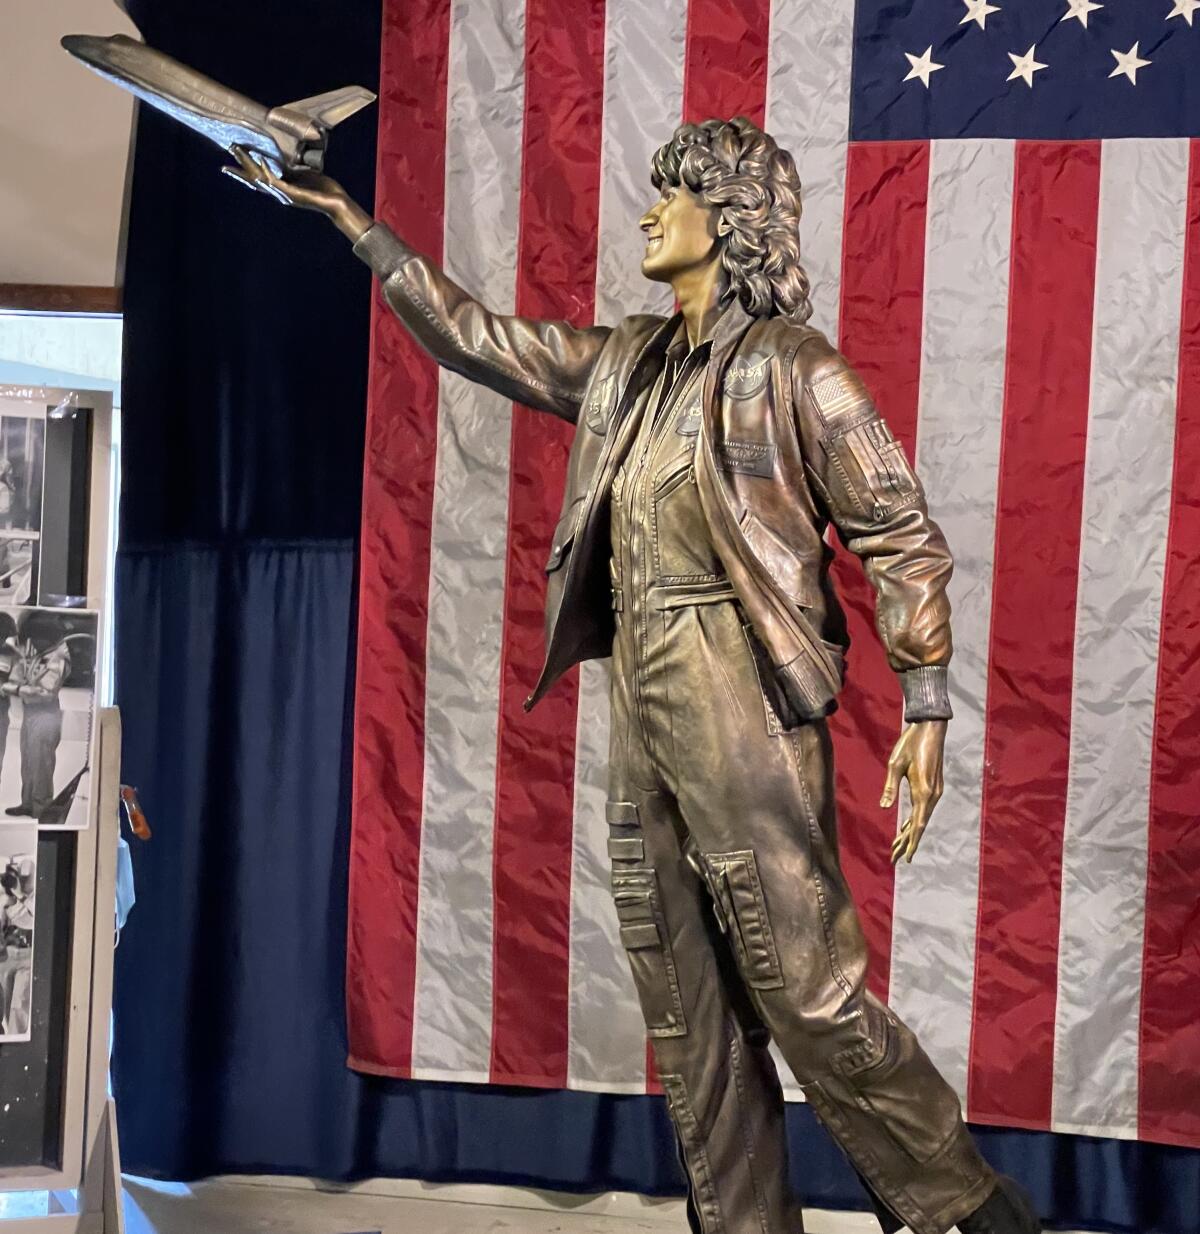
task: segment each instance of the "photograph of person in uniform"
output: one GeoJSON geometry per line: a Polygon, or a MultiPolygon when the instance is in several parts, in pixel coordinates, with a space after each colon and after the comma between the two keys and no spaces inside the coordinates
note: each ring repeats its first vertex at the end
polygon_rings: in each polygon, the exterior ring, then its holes
{"type": "Polygon", "coordinates": [[[94,702],[97,618],[95,613],[34,608],[0,615],[0,700],[0,720],[6,725],[0,739],[0,819],[36,821],[44,825],[82,827],[87,825],[88,773],[94,702]]]}
{"type": "Polygon", "coordinates": [[[36,601],[40,550],[45,454],[45,411],[26,401],[0,400],[0,606],[16,606],[36,601]]]}
{"type": "Polygon", "coordinates": [[[35,916],[37,832],[34,826],[0,828],[0,1043],[29,1040],[33,947],[35,916]]]}

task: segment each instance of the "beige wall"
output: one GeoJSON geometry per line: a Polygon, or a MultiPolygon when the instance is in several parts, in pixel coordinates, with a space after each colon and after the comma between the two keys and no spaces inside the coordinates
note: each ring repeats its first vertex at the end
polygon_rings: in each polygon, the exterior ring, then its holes
{"type": "Polygon", "coordinates": [[[118,265],[133,99],[71,59],[58,45],[63,33],[137,33],[112,0],[0,0],[0,283],[45,283],[113,286],[118,280],[118,265]]]}

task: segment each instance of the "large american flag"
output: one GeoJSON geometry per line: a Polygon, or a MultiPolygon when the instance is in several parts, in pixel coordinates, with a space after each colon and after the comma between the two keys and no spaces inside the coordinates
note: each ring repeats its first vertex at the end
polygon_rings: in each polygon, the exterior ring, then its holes
{"type": "MultiPolygon", "coordinates": [[[[873,987],[908,1021],[979,1122],[1200,1145],[1200,220],[1200,73],[1199,0],[418,0],[386,0],[377,213],[494,309],[589,323],[672,306],[638,271],[650,156],[679,120],[748,114],[795,154],[806,189],[802,239],[819,324],[854,362],[913,459],[955,555],[953,699],[944,795],[915,862],[894,872],[886,860],[897,812],[878,808],[884,760],[900,728],[900,694],[870,625],[871,595],[854,560],[836,565],[856,644],[837,728],[843,856],[873,953],[873,987]]],[[[348,1002],[354,1067],[401,1076],[637,1093],[656,1087],[610,901],[605,851],[606,667],[588,663],[529,716],[520,707],[541,666],[543,563],[561,495],[570,428],[436,369],[376,302],[363,522],[348,1002]]]]}

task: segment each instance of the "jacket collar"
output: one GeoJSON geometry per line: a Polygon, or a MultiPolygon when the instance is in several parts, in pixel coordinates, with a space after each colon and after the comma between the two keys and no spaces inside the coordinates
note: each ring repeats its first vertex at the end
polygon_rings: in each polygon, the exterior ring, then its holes
{"type": "Polygon", "coordinates": [[[713,329],[711,348],[705,370],[703,393],[704,407],[712,408],[715,404],[717,391],[725,369],[734,352],[745,335],[758,319],[746,311],[736,296],[722,313],[713,329]]]}

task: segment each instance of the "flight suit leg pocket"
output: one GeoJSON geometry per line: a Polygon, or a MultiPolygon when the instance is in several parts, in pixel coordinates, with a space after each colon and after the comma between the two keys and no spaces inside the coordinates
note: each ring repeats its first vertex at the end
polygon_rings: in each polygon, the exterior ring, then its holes
{"type": "Polygon", "coordinates": [[[657,879],[653,870],[641,868],[613,868],[612,889],[618,917],[620,941],[626,952],[639,996],[648,1033],[653,1038],[686,1036],[687,1027],[672,948],[658,893],[657,879]]]}
{"type": "Polygon", "coordinates": [[[716,902],[718,916],[732,939],[740,971],[747,985],[760,990],[781,988],[784,981],[754,853],[746,850],[720,854],[706,854],[704,859],[708,874],[708,884],[716,902]]]}
{"type": "Polygon", "coordinates": [[[684,1036],[687,1029],[674,958],[655,871],[647,866],[639,809],[636,802],[609,801],[606,806],[606,820],[609,826],[608,851],[612,864],[612,890],[617,912],[620,940],[627,954],[650,1038],[684,1036]]]}

